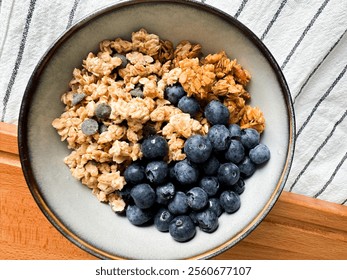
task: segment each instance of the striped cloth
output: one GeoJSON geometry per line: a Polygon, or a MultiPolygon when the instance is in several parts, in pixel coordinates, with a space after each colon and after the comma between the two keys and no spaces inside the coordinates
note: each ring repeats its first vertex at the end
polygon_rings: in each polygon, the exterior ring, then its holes
{"type": "MultiPolygon", "coordinates": [[[[295,0],[202,0],[202,2],[212,5],[232,15],[251,29],[267,46],[273,54],[283,71],[289,85],[295,106],[297,127],[297,141],[293,167],[284,190],[341,204],[347,205],[347,118],[347,78],[345,74],[347,67],[347,0],[309,0],[305,1],[295,0]]],[[[0,113],[1,121],[16,124],[21,100],[26,84],[37,62],[53,41],[64,31],[80,18],[98,8],[119,1],[93,0],[71,0],[61,1],[39,0],[0,0],[0,101],[0,113]]]]}

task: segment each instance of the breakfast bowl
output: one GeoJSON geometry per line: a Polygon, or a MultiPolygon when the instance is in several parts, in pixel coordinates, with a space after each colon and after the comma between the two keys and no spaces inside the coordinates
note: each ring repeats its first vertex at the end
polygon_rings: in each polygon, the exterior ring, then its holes
{"type": "Polygon", "coordinates": [[[125,1],[103,8],[82,19],[59,37],[40,60],[31,77],[22,100],[18,128],[18,141],[21,164],[27,183],[32,195],[42,212],[58,231],[77,246],[101,259],[209,259],[229,249],[253,232],[273,207],[282,191],[289,172],[293,156],[295,127],[294,112],[289,90],[283,75],[274,58],[264,44],[245,26],[229,15],[208,5],[193,1],[154,1],[125,1]],[[266,121],[265,129],[261,134],[261,142],[271,150],[271,158],[250,177],[245,180],[245,189],[240,196],[241,208],[233,214],[221,214],[218,227],[212,234],[197,229],[194,238],[186,242],[177,242],[169,234],[158,231],[153,224],[138,227],[130,223],[125,215],[115,213],[107,203],[100,203],[87,187],[73,176],[63,160],[72,152],[60,137],[51,123],[65,111],[61,96],[70,90],[72,74],[75,68],[80,69],[89,53],[98,51],[100,42],[122,38],[129,41],[133,32],[144,29],[151,34],[156,34],[165,40],[170,40],[174,46],[185,40],[200,44],[204,55],[215,54],[223,51],[231,58],[248,70],[252,77],[246,88],[251,95],[248,105],[260,108],[266,121]]]}

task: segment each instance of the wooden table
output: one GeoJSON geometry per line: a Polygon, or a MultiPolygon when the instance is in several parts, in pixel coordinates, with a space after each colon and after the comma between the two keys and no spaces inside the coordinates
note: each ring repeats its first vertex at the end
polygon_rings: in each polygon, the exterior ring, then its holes
{"type": "MultiPolygon", "coordinates": [[[[347,260],[347,207],[340,205],[287,192],[283,192],[275,206],[267,217],[249,236],[232,248],[222,254],[218,255],[215,259],[341,259],[347,260]]],[[[95,257],[77,247],[69,241],[52,226],[39,209],[31,195],[23,176],[17,150],[16,126],[0,122],[0,232],[0,259],[96,259],[95,257]]]]}

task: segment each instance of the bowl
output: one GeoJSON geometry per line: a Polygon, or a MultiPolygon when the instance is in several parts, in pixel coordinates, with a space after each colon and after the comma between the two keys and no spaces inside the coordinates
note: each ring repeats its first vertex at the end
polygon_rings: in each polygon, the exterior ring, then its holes
{"type": "Polygon", "coordinates": [[[232,17],[221,11],[200,2],[175,0],[177,1],[127,1],[106,7],[91,14],[78,22],[55,41],[39,62],[30,79],[21,104],[18,128],[18,139],[20,158],[26,181],[34,199],[45,216],[65,237],[84,250],[102,259],[207,259],[223,252],[238,243],[257,227],[272,208],[282,191],[289,172],[293,156],[294,144],[294,112],[290,94],[284,77],[274,58],[266,47],[248,28],[232,17]],[[73,68],[81,68],[82,61],[90,51],[96,51],[101,40],[120,37],[127,39],[132,32],[144,28],[150,32],[172,41],[175,45],[183,39],[201,43],[204,54],[213,53],[223,50],[231,57],[235,57],[252,75],[252,79],[247,88],[252,95],[250,104],[262,108],[266,121],[266,129],[260,141],[271,149],[271,158],[264,168],[260,168],[246,183],[246,190],[241,196],[241,209],[233,215],[221,215],[218,230],[211,234],[198,231],[194,239],[184,243],[174,241],[169,234],[160,233],[152,226],[139,228],[132,225],[123,217],[114,214],[108,205],[98,202],[89,189],[73,178],[62,159],[70,153],[65,142],[61,142],[59,136],[51,125],[52,121],[62,113],[64,108],[60,100],[62,93],[67,91],[73,68]]]}

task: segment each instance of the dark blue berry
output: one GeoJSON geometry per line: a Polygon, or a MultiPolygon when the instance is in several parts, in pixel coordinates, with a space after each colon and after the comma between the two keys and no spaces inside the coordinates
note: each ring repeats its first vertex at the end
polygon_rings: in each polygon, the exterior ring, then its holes
{"type": "Polygon", "coordinates": [[[218,221],[218,217],[216,213],[210,209],[206,209],[205,211],[196,213],[195,217],[196,217],[197,222],[200,229],[205,232],[210,233],[214,232],[218,227],[219,223],[218,221]]]}
{"type": "Polygon", "coordinates": [[[99,127],[99,132],[100,134],[107,131],[108,130],[108,126],[104,124],[101,124],[99,127]]]}
{"type": "Polygon", "coordinates": [[[142,182],[146,178],[145,173],[145,167],[140,164],[136,162],[134,162],[128,166],[124,172],[124,177],[127,183],[134,184],[138,184],[142,182]]]}
{"type": "Polygon", "coordinates": [[[203,177],[200,181],[199,186],[206,192],[209,197],[213,196],[218,192],[219,188],[219,183],[217,177],[209,176],[205,177],[203,177]]]}
{"type": "Polygon", "coordinates": [[[154,214],[155,213],[151,210],[153,209],[140,209],[138,206],[134,205],[128,205],[126,211],[126,216],[130,222],[134,225],[138,225],[136,226],[142,225],[149,221],[153,218],[154,214]]]}
{"type": "Polygon", "coordinates": [[[232,191],[225,191],[221,193],[220,198],[220,203],[222,207],[225,211],[226,212],[230,214],[235,212],[240,208],[241,204],[240,198],[239,195],[232,191]]]}
{"type": "Polygon", "coordinates": [[[157,135],[153,135],[143,140],[141,147],[141,150],[144,156],[145,157],[149,159],[160,159],[164,157],[168,154],[168,144],[166,140],[161,136],[157,135]]]}
{"type": "Polygon", "coordinates": [[[241,129],[239,125],[237,124],[230,124],[229,127],[230,137],[233,139],[237,139],[239,140],[241,136],[241,129]]]}
{"type": "Polygon", "coordinates": [[[231,139],[229,130],[227,129],[225,125],[214,125],[209,129],[208,134],[208,138],[210,141],[214,150],[217,151],[223,151],[225,150],[229,147],[231,139]]]}
{"type": "Polygon", "coordinates": [[[169,232],[173,239],[179,242],[185,242],[191,239],[195,236],[196,232],[196,229],[194,224],[192,220],[189,216],[184,215],[176,217],[172,220],[169,226],[169,232]]]}
{"type": "Polygon", "coordinates": [[[143,183],[144,184],[139,184],[135,186],[131,189],[130,194],[134,201],[135,205],[139,207],[141,209],[145,209],[149,208],[154,205],[154,204],[156,197],[155,192],[149,184],[143,183]]]}
{"type": "Polygon", "coordinates": [[[253,148],[249,151],[249,157],[253,163],[254,162],[256,164],[262,164],[266,162],[270,159],[270,151],[268,147],[266,145],[262,144],[259,144],[253,148]]]}
{"type": "Polygon", "coordinates": [[[198,101],[193,97],[191,97],[183,96],[179,101],[177,106],[182,112],[190,114],[191,117],[195,117],[200,110],[200,106],[198,101]]]}
{"type": "Polygon", "coordinates": [[[161,185],[156,188],[156,202],[160,204],[167,205],[172,198],[174,197],[175,193],[175,186],[170,182],[167,183],[162,185],[161,185]]]}
{"type": "Polygon", "coordinates": [[[253,175],[256,169],[256,165],[252,162],[248,156],[246,156],[243,160],[238,166],[241,174],[245,177],[249,177],[253,175]]]}
{"type": "Polygon", "coordinates": [[[188,160],[189,160],[195,163],[202,163],[206,161],[210,156],[212,151],[212,147],[211,142],[207,139],[209,138],[199,135],[194,135],[189,138],[186,141],[184,145],[184,152],[186,155],[188,160]]]}
{"type": "Polygon", "coordinates": [[[174,197],[168,205],[168,209],[172,214],[176,215],[183,214],[187,213],[189,208],[187,202],[187,197],[185,193],[180,191],[177,191],[174,197]]]}
{"type": "Polygon", "coordinates": [[[137,98],[135,97],[141,98],[145,97],[144,96],[142,89],[140,87],[136,87],[136,88],[132,90],[129,92],[131,95],[131,96],[137,98]]]}
{"type": "Polygon", "coordinates": [[[103,120],[108,119],[110,115],[112,110],[110,106],[108,104],[104,103],[99,103],[96,108],[95,111],[95,115],[98,119],[103,120]]]}
{"type": "Polygon", "coordinates": [[[222,124],[227,125],[229,121],[229,118],[230,114],[228,108],[219,101],[215,100],[214,100],[210,102],[209,102],[205,108],[204,112],[205,116],[209,122],[209,123],[213,125],[218,124],[222,124]]]}
{"type": "Polygon", "coordinates": [[[175,216],[171,213],[165,208],[160,208],[156,214],[154,218],[154,224],[157,229],[162,232],[166,232],[169,231],[169,226],[171,222],[174,218],[175,216]]]}
{"type": "Polygon", "coordinates": [[[162,161],[153,161],[148,163],[145,169],[145,173],[146,177],[149,181],[150,182],[156,184],[160,184],[164,183],[167,177],[168,173],[168,166],[166,162],[162,161]]]}
{"type": "Polygon", "coordinates": [[[181,98],[186,95],[186,93],[181,85],[177,84],[176,84],[172,86],[167,86],[165,90],[165,98],[172,104],[176,106],[181,98]]]}
{"type": "Polygon", "coordinates": [[[245,188],[245,183],[243,179],[241,178],[240,177],[236,184],[235,183],[232,187],[232,191],[233,191],[239,195],[240,195],[244,192],[245,188]]]}
{"type": "Polygon", "coordinates": [[[221,165],[218,171],[218,179],[220,183],[221,184],[225,186],[231,186],[236,183],[239,179],[240,173],[238,166],[232,163],[225,163],[221,165]]]}
{"type": "Polygon", "coordinates": [[[216,175],[220,166],[220,163],[218,159],[213,155],[211,155],[209,159],[205,162],[202,165],[202,167],[204,174],[209,176],[216,175]]]}
{"type": "Polygon", "coordinates": [[[210,198],[208,204],[208,209],[209,209],[215,212],[215,214],[219,217],[223,213],[223,209],[220,204],[220,200],[217,198],[210,198]]]}
{"type": "Polygon", "coordinates": [[[92,119],[85,119],[82,124],[81,127],[82,132],[86,135],[89,136],[94,134],[98,132],[99,126],[98,122],[96,120],[92,119]]]}
{"type": "Polygon", "coordinates": [[[74,106],[80,103],[86,96],[86,94],[84,93],[74,93],[73,96],[71,105],[74,106]]]}
{"type": "Polygon", "coordinates": [[[208,203],[208,195],[202,188],[198,187],[194,187],[188,191],[186,195],[187,197],[187,203],[189,207],[193,210],[197,211],[202,209],[206,207],[208,203]]]}
{"type": "Polygon", "coordinates": [[[245,156],[245,151],[244,147],[240,141],[238,140],[232,139],[230,143],[229,147],[225,155],[226,160],[227,160],[236,164],[242,161],[245,156]]]}
{"type": "Polygon", "coordinates": [[[175,164],[174,171],[176,179],[180,184],[185,185],[193,184],[193,183],[197,182],[199,175],[199,171],[196,165],[195,164],[190,162],[186,159],[178,162],[175,164]]]}
{"type": "Polygon", "coordinates": [[[113,55],[113,57],[117,57],[121,59],[122,61],[121,66],[120,64],[119,68],[125,68],[127,66],[128,62],[127,58],[123,55],[118,53],[117,53],[113,55]]]}
{"type": "Polygon", "coordinates": [[[241,142],[245,148],[250,149],[254,147],[259,144],[260,139],[260,135],[258,131],[252,128],[246,128],[241,131],[241,139],[240,137],[241,142]]]}

